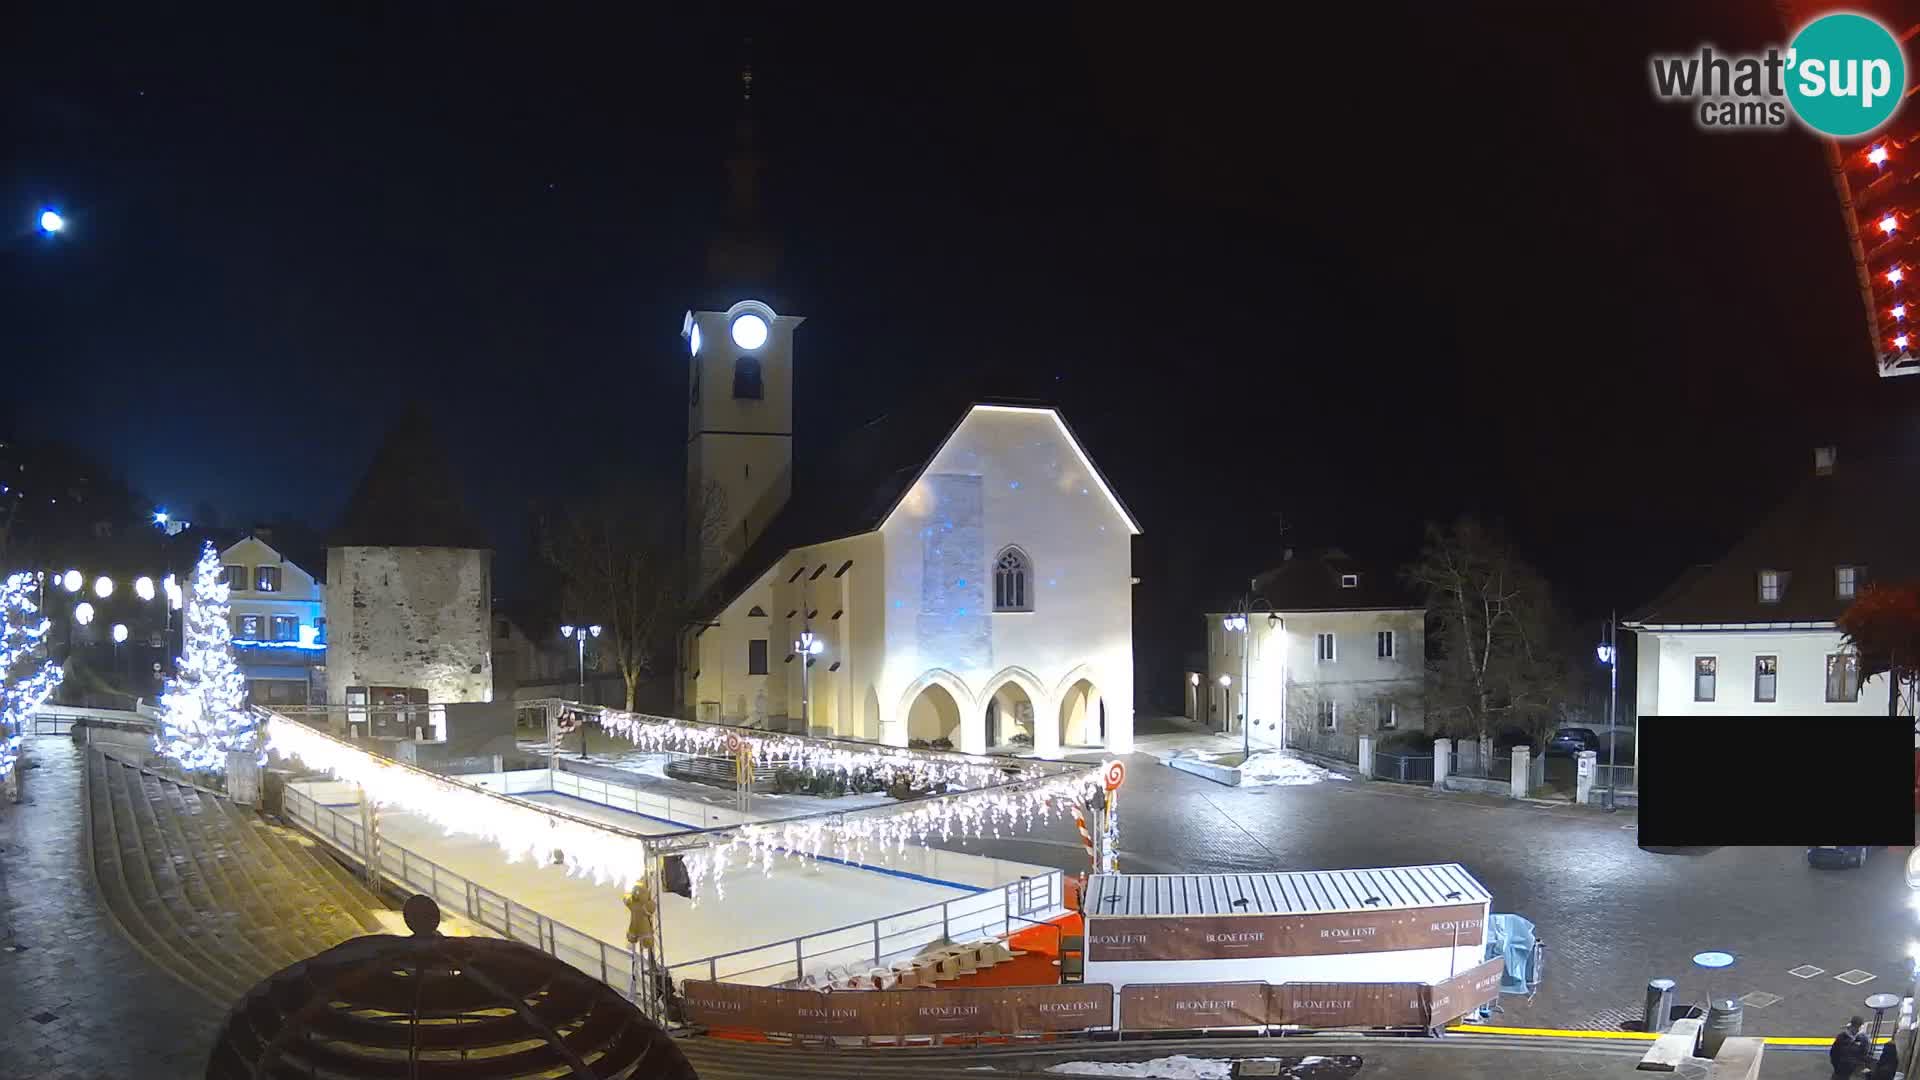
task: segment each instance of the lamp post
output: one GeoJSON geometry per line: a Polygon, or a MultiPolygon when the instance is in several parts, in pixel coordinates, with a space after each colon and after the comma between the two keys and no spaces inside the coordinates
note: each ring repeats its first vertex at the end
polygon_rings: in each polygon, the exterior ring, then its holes
{"type": "Polygon", "coordinates": [[[584,705],[584,657],[587,641],[590,636],[597,639],[602,634],[602,627],[597,624],[585,626],[576,626],[567,623],[560,628],[563,638],[575,640],[577,645],[579,681],[579,699],[584,705]]]}
{"type": "Polygon", "coordinates": [[[794,649],[802,665],[802,709],[803,733],[810,733],[810,677],[809,670],[812,656],[820,655],[824,650],[824,641],[813,633],[810,628],[805,628],[794,644],[794,649]]]}
{"type": "Polygon", "coordinates": [[[1615,712],[1617,697],[1617,637],[1614,615],[1610,613],[1603,641],[1596,649],[1597,658],[1607,667],[1609,675],[1609,690],[1607,720],[1608,775],[1606,805],[1608,812],[1616,812],[1615,723],[1615,712]]]}
{"type": "MultiPolygon", "coordinates": [[[[1251,754],[1250,732],[1251,728],[1250,670],[1251,642],[1250,630],[1252,609],[1257,597],[1256,581],[1250,581],[1249,590],[1241,599],[1237,614],[1231,614],[1223,619],[1223,628],[1228,632],[1241,633],[1242,649],[1241,694],[1242,714],[1240,719],[1243,735],[1243,760],[1251,754]]],[[[1288,736],[1285,712],[1285,677],[1283,668],[1281,679],[1281,750],[1287,749],[1288,736]]],[[[1257,601],[1268,612],[1269,631],[1281,624],[1282,620],[1263,597],[1257,601]]],[[[1228,685],[1223,676],[1222,687],[1228,685]]],[[[1284,665],[1285,652],[1283,647],[1282,660],[1284,665]]]]}

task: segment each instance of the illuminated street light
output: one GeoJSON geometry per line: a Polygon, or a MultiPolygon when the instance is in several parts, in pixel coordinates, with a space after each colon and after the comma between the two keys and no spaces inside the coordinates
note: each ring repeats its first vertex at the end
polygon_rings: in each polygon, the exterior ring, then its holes
{"type": "Polygon", "coordinates": [[[123,643],[127,640],[129,632],[125,624],[117,623],[112,626],[112,639],[116,644],[123,643]]]}
{"type": "Polygon", "coordinates": [[[1218,680],[1220,686],[1224,688],[1231,686],[1232,679],[1230,675],[1222,674],[1218,680]]]}
{"type": "Polygon", "coordinates": [[[163,580],[162,584],[169,601],[170,607],[174,610],[180,610],[183,605],[183,591],[179,584],[175,575],[169,574],[163,580]]]}
{"type": "Polygon", "coordinates": [[[824,650],[824,640],[816,636],[810,629],[806,627],[794,645],[795,652],[799,654],[802,666],[802,731],[810,731],[810,694],[809,669],[812,662],[810,658],[821,654],[824,650]]]}
{"type": "Polygon", "coordinates": [[[97,597],[104,600],[110,597],[114,590],[114,583],[108,576],[101,576],[94,582],[93,591],[97,597]]]}
{"type": "Polygon", "coordinates": [[[156,594],[154,581],[149,577],[141,575],[134,583],[133,587],[136,595],[143,601],[152,601],[156,594]]]}
{"type": "Polygon", "coordinates": [[[69,593],[78,593],[85,581],[79,571],[70,569],[61,576],[61,584],[69,593]]]}
{"type": "Polygon", "coordinates": [[[66,223],[63,216],[54,209],[43,209],[39,216],[38,222],[40,230],[46,235],[54,235],[64,230],[66,223]]]}
{"type": "Polygon", "coordinates": [[[77,624],[84,626],[90,624],[94,617],[94,607],[88,602],[83,601],[74,608],[74,618],[77,624]]]}
{"type": "Polygon", "coordinates": [[[170,519],[170,515],[163,509],[159,509],[154,512],[152,516],[153,524],[164,527],[170,519]]]}
{"type": "MultiPolygon", "coordinates": [[[[573,639],[577,642],[579,666],[579,691],[580,699],[584,704],[584,654],[586,643],[589,637],[598,638],[602,632],[602,627],[597,624],[580,627],[565,623],[561,628],[562,637],[573,639]]],[[[585,736],[583,731],[583,759],[585,754],[585,736]]]]}

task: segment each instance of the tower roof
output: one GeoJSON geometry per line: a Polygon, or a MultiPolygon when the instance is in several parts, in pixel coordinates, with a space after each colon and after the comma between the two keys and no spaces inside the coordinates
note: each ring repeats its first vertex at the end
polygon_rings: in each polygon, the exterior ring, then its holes
{"type": "Polygon", "coordinates": [[[723,215],[709,241],[707,256],[707,305],[722,309],[743,296],[769,297],[777,284],[779,244],[768,224],[764,205],[762,176],[767,164],[757,137],[754,100],[754,74],[749,37],[739,77],[740,92],[733,147],[726,161],[728,195],[723,215]]]}
{"type": "Polygon", "coordinates": [[[471,519],[428,412],[417,403],[408,406],[391,427],[349,502],[337,527],[328,539],[328,546],[490,548],[484,534],[471,519]]]}

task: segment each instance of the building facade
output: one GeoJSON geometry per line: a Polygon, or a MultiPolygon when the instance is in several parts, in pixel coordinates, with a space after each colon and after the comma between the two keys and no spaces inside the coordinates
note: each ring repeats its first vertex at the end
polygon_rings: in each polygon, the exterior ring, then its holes
{"type": "MultiPolygon", "coordinates": [[[[1920,491],[1920,467],[1891,461],[1842,464],[1831,447],[1816,451],[1813,471],[1719,562],[1695,568],[1624,625],[1638,635],[1636,698],[1640,717],[1758,715],[1887,716],[1890,704],[1887,675],[1866,676],[1836,622],[1864,586],[1875,580],[1900,581],[1920,577],[1920,516],[1911,497],[1888,498],[1889,493],[1920,491]]],[[[1907,688],[1900,715],[1912,715],[1911,688],[1907,688]]]]}
{"type": "Polygon", "coordinates": [[[231,627],[238,665],[247,678],[250,702],[264,706],[304,705],[324,699],[327,622],[323,583],[256,534],[233,544],[221,551],[222,579],[229,587],[231,627]]]}
{"type": "Polygon", "coordinates": [[[823,469],[795,475],[787,446],[766,432],[791,428],[792,329],[801,321],[749,302],[722,312],[692,312],[685,323],[695,371],[688,491],[694,518],[720,486],[728,490],[722,544],[706,560],[703,617],[682,637],[682,710],[701,719],[869,739],[896,745],[946,743],[968,752],[1031,747],[1045,754],[1080,748],[1132,749],[1133,704],[1131,539],[1140,530],[1055,408],[1041,406],[939,401],[889,415],[856,431],[823,469]],[[717,393],[735,395],[724,429],[712,398],[717,393]],[[769,356],[742,375],[742,358],[764,348],[769,356]],[[742,317],[758,318],[764,326],[735,334],[742,317]]]}
{"type": "Polygon", "coordinates": [[[1334,549],[1297,560],[1290,550],[1282,565],[1255,578],[1251,612],[1217,610],[1206,615],[1208,641],[1206,670],[1189,673],[1189,694],[1196,717],[1218,732],[1239,734],[1243,723],[1252,725],[1247,739],[1258,748],[1283,745],[1355,761],[1361,734],[1378,737],[1424,729],[1425,606],[1401,585],[1392,569],[1363,564],[1334,549]]]}

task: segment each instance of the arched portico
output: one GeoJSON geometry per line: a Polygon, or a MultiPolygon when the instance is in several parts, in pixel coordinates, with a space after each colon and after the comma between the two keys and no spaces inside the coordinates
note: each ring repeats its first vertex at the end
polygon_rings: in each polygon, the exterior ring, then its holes
{"type": "Polygon", "coordinates": [[[1057,717],[1054,733],[1060,748],[1069,752],[1076,748],[1103,748],[1107,743],[1106,730],[1108,721],[1103,698],[1090,668],[1082,666],[1069,673],[1062,681],[1055,696],[1057,717]]]}
{"type": "Polygon", "coordinates": [[[1049,705],[1051,700],[1039,678],[1026,668],[1011,666],[997,672],[987,680],[980,698],[981,745],[987,748],[1015,746],[1015,735],[1022,734],[1028,736],[1034,749],[1045,752],[1057,747],[1049,705]]]}
{"type": "Polygon", "coordinates": [[[967,718],[976,711],[976,697],[962,679],[945,669],[936,669],[925,673],[908,686],[900,698],[899,713],[906,740],[946,738],[954,744],[954,748],[972,753],[984,752],[984,746],[979,745],[984,732],[980,725],[967,723],[967,718]]]}

